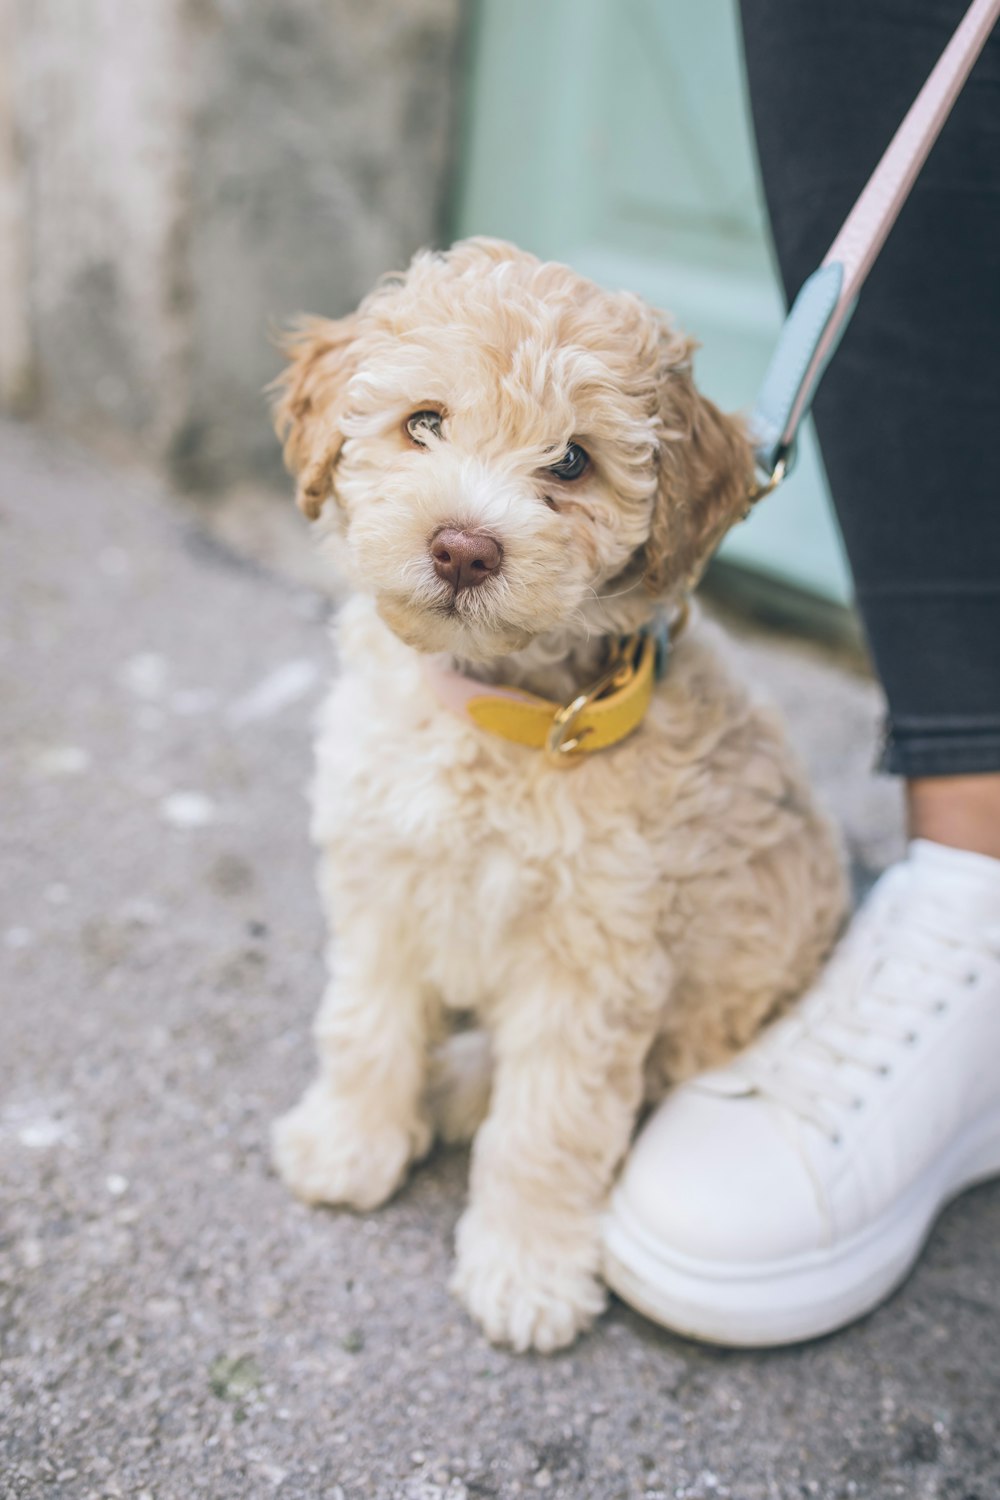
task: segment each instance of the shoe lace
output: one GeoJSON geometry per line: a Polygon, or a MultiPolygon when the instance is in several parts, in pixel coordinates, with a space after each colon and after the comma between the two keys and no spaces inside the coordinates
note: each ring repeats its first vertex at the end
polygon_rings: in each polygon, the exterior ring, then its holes
{"type": "Polygon", "coordinates": [[[820,981],[796,1011],[774,1024],[732,1068],[759,1092],[820,1129],[836,1145],[842,1140],[844,1114],[865,1107],[867,1086],[891,1075],[899,1047],[915,1046],[927,1019],[948,1012],[956,994],[978,982],[984,959],[1000,959],[1000,924],[977,930],[973,939],[960,910],[908,889],[901,870],[884,877],[836,951],[820,981]]]}

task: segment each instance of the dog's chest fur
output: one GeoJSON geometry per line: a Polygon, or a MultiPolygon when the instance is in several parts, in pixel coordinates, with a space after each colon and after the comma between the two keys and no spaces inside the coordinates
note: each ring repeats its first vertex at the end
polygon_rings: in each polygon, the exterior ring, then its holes
{"type": "Polygon", "coordinates": [[[513,958],[526,952],[525,938],[534,933],[540,945],[576,939],[587,948],[634,924],[638,910],[646,927],[656,921],[650,895],[662,871],[662,813],[656,802],[668,789],[643,786],[639,740],[564,772],[551,769],[540,753],[499,740],[439,706],[414,654],[394,640],[363,606],[346,609],[340,628],[343,671],[323,711],[314,788],[314,836],[326,851],[332,871],[330,901],[337,924],[379,921],[384,943],[398,943],[449,1003],[465,1008],[511,983],[513,958]]]}
{"type": "Polygon", "coordinates": [[[686,641],[642,728],[629,741],[566,772],[551,769],[540,753],[507,743],[463,721],[438,705],[415,654],[395,640],[362,600],[347,607],[339,627],[343,670],[324,711],[314,792],[314,835],[327,854],[328,905],[341,932],[349,922],[355,940],[365,929],[406,967],[416,966],[450,1006],[475,1007],[526,979],[517,969],[528,953],[574,970],[593,953],[593,962],[627,965],[666,947],[678,959],[690,933],[689,911],[698,906],[694,887],[729,865],[737,866],[780,834],[786,814],[798,821],[781,743],[768,714],[752,706],[708,647],[686,641]]]}

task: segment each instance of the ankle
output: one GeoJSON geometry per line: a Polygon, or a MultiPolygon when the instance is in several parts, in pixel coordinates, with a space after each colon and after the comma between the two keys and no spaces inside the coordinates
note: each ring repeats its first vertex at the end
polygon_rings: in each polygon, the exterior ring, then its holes
{"type": "Polygon", "coordinates": [[[994,774],[913,779],[907,782],[908,823],[910,836],[950,847],[1000,859],[1000,773],[994,774]]]}

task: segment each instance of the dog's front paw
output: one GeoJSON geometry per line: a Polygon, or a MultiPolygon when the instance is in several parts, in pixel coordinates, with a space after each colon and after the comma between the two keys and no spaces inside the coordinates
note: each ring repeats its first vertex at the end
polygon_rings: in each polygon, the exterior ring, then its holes
{"type": "Polygon", "coordinates": [[[373,1209],[388,1199],[399,1185],[410,1162],[425,1154],[430,1144],[430,1129],[423,1120],[414,1120],[409,1128],[391,1120],[370,1121],[346,1100],[332,1093],[322,1082],[316,1082],[307,1091],[298,1105],[275,1123],[272,1132],[272,1154],[277,1171],[294,1193],[307,1202],[345,1205],[362,1211],[373,1209]]]}
{"type": "Polygon", "coordinates": [[[519,1353],[533,1348],[545,1354],[569,1345],[580,1332],[588,1327],[605,1306],[606,1294],[593,1269],[597,1256],[592,1234],[582,1224],[580,1243],[572,1250],[567,1249],[565,1240],[547,1243],[544,1235],[519,1237],[489,1224],[475,1209],[469,1209],[460,1222],[457,1234],[457,1263],[450,1286],[492,1342],[510,1346],[519,1353]]]}

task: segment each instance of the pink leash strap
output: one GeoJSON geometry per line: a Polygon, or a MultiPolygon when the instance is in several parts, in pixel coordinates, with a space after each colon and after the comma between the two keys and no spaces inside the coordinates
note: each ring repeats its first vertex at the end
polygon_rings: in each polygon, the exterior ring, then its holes
{"type": "Polygon", "coordinates": [[[807,413],[821,377],[855,308],[860,290],[976,60],[1000,15],[1000,0],[974,0],[869,179],[817,271],[804,284],[789,313],[751,415],[751,429],[759,465],[776,483],[791,464],[798,427],[807,413]]]}

